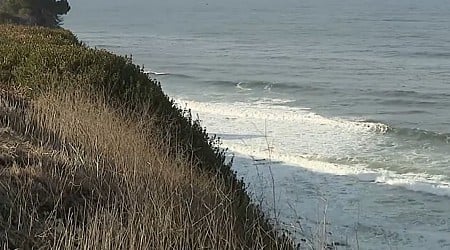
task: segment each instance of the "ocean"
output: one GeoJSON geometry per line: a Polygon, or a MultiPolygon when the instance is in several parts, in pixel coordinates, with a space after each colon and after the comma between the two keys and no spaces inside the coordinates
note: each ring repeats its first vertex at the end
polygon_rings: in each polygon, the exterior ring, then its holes
{"type": "Polygon", "coordinates": [[[223,145],[234,158],[234,168],[245,181],[256,202],[261,202],[268,215],[297,239],[324,239],[344,245],[343,249],[450,249],[450,2],[445,0],[230,0],[164,0],[96,1],[79,0],[71,2],[72,9],[64,19],[64,27],[70,29],[87,45],[125,55],[132,55],[134,62],[144,67],[151,77],[160,81],[165,92],[183,108],[191,109],[210,133],[220,137],[223,145]]]}

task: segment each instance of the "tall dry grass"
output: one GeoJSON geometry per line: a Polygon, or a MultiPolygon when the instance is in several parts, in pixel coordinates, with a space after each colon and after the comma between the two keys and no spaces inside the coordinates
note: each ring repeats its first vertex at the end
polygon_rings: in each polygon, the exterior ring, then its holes
{"type": "Polygon", "coordinates": [[[97,50],[86,47],[68,30],[6,25],[0,25],[0,245],[7,249],[192,249],[202,248],[215,249],[275,249],[292,248],[290,241],[275,230],[258,207],[252,204],[243,183],[231,169],[215,139],[209,138],[199,122],[193,120],[188,111],[179,110],[163,92],[159,83],[151,79],[127,57],[120,57],[103,50],[97,50]]]}
{"type": "Polygon", "coordinates": [[[242,216],[241,194],[208,171],[202,171],[194,160],[181,152],[174,154],[170,148],[173,141],[170,127],[161,133],[162,128],[155,124],[158,119],[144,109],[132,110],[111,105],[105,92],[99,94],[75,89],[61,91],[56,89],[27,102],[9,92],[2,92],[2,143],[0,179],[0,196],[2,200],[0,226],[4,231],[0,235],[3,248],[100,249],[286,249],[292,247],[288,239],[281,238],[269,226],[255,206],[249,206],[242,216]]]}

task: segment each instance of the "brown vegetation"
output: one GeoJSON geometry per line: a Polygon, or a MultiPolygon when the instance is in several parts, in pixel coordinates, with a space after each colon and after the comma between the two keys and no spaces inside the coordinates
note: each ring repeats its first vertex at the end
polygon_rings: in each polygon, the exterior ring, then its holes
{"type": "Polygon", "coordinates": [[[209,138],[198,122],[192,120],[187,111],[178,110],[162,91],[158,83],[152,80],[128,59],[82,46],[68,31],[10,26],[0,26],[0,169],[0,242],[3,248],[108,249],[292,249],[292,243],[273,229],[257,206],[251,204],[242,181],[237,180],[216,141],[209,138]]]}

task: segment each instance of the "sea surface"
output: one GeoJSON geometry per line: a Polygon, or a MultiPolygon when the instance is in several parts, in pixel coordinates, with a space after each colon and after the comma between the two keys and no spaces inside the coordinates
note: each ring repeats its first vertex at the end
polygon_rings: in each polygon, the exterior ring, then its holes
{"type": "Polygon", "coordinates": [[[64,27],[70,29],[83,41],[90,46],[132,56],[136,63],[143,66],[150,76],[160,81],[165,91],[183,108],[190,108],[210,133],[222,138],[223,147],[235,156],[234,168],[247,182],[256,202],[261,202],[267,213],[298,240],[307,238],[306,248],[321,239],[347,246],[341,249],[450,249],[450,0],[160,0],[95,0],[71,1],[72,9],[64,21],[64,27]]]}

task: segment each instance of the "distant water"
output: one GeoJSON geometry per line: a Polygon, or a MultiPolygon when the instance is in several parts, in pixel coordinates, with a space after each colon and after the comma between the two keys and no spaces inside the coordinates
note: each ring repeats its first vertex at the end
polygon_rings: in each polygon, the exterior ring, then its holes
{"type": "Polygon", "coordinates": [[[223,140],[223,145],[236,155],[235,168],[246,180],[256,199],[263,198],[267,209],[273,208],[268,165],[272,167],[276,188],[276,209],[281,222],[291,223],[297,233],[314,235],[326,207],[330,240],[349,243],[350,248],[371,249],[450,249],[450,2],[446,0],[340,0],[241,0],[130,1],[80,0],[71,2],[72,10],[65,20],[65,27],[70,29],[89,45],[133,56],[135,62],[144,65],[150,76],[161,81],[164,89],[183,107],[191,108],[198,115],[210,133],[218,134],[223,140]]]}

